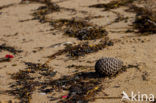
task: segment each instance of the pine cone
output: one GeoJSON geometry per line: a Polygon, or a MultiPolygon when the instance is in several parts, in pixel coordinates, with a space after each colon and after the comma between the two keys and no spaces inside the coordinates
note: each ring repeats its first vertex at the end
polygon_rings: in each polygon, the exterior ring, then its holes
{"type": "Polygon", "coordinates": [[[115,74],[122,68],[123,64],[124,63],[120,60],[115,58],[111,58],[107,57],[108,58],[104,57],[106,58],[102,58],[97,61],[95,65],[95,69],[96,73],[97,73],[104,76],[111,76],[115,74]]]}

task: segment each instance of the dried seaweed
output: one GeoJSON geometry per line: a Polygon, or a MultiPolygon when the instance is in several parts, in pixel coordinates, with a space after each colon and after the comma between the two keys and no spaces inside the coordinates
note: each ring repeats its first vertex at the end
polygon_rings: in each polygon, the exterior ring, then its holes
{"type": "Polygon", "coordinates": [[[133,2],[137,0],[119,0],[117,1],[112,1],[108,3],[104,4],[97,4],[89,6],[89,7],[100,8],[104,8],[105,10],[105,11],[113,9],[118,8],[122,6],[126,6],[133,3],[133,2]]]}
{"type": "MultiPolygon", "coordinates": [[[[51,81],[46,82],[45,85],[44,85],[39,89],[43,92],[47,93],[47,91],[50,92],[58,90],[61,91],[59,90],[64,90],[69,91],[69,92],[66,99],[65,100],[61,100],[57,103],[78,103],[76,102],[88,103],[88,102],[92,96],[94,96],[102,89],[100,79],[98,79],[98,77],[95,73],[91,72],[87,73],[85,72],[81,72],[73,75],[68,76],[64,76],[58,79],[51,81]],[[49,86],[52,88],[47,89],[48,87],[49,86]]],[[[54,96],[53,98],[55,98],[54,96]]]]}
{"type": "Polygon", "coordinates": [[[66,47],[67,53],[68,53],[67,56],[70,57],[74,57],[85,56],[87,54],[96,52],[103,49],[110,44],[112,43],[109,41],[104,41],[98,44],[92,45],[87,44],[89,43],[85,43],[74,46],[70,46],[66,47]]]}
{"type": "Polygon", "coordinates": [[[0,47],[0,51],[4,50],[7,51],[12,52],[10,53],[16,54],[22,52],[22,50],[16,50],[14,47],[8,46],[5,44],[1,44],[0,47]]]}
{"type": "MultiPolygon", "coordinates": [[[[11,89],[6,92],[14,96],[21,101],[19,102],[22,103],[30,103],[31,98],[33,91],[37,89],[39,92],[47,94],[48,93],[56,92],[59,93],[62,91],[68,91],[67,98],[63,99],[60,97],[55,97],[53,94],[50,98],[50,101],[54,101],[58,100],[58,103],[79,103],[77,102],[84,103],[88,103],[89,101],[93,101],[97,98],[95,98],[96,94],[97,94],[102,91],[101,79],[104,79],[105,76],[101,76],[95,72],[81,72],[66,76],[63,76],[57,79],[47,78],[46,79],[46,75],[42,74],[44,72],[48,72],[47,75],[50,76],[52,75],[48,73],[52,73],[53,74],[52,77],[56,76],[55,75],[54,71],[49,69],[51,68],[45,64],[36,64],[28,62],[26,62],[27,68],[11,75],[12,79],[16,80],[16,82],[12,83],[10,87],[11,89]],[[43,80],[38,80],[38,77],[34,77],[31,75],[35,73],[41,73],[41,74],[44,78],[41,79],[43,80]]],[[[125,66],[125,68],[137,67],[135,66],[137,65],[127,65],[129,66],[125,66]]],[[[112,100],[114,97],[110,97],[112,100]]],[[[105,97],[108,98],[110,98],[109,97],[105,97]]]]}
{"type": "Polygon", "coordinates": [[[47,14],[55,12],[60,11],[60,7],[56,4],[52,2],[48,1],[50,0],[46,0],[41,2],[39,2],[45,4],[45,6],[42,6],[37,9],[33,14],[34,18],[32,19],[36,20],[36,19],[40,21],[42,23],[48,22],[48,19],[47,21],[46,16],[47,14]]]}
{"type": "Polygon", "coordinates": [[[81,56],[85,56],[87,54],[93,53],[103,49],[108,46],[112,46],[113,44],[113,42],[106,37],[106,38],[103,39],[100,43],[96,44],[94,44],[92,45],[87,42],[83,43],[73,46],[66,46],[66,48],[57,52],[58,53],[55,53],[50,56],[47,57],[51,59],[49,60],[48,61],[48,62],[53,59],[57,56],[67,53],[67,57],[74,58],[80,57],[81,56]]]}
{"type": "Polygon", "coordinates": [[[68,29],[65,33],[65,35],[69,35],[71,37],[75,37],[79,39],[80,40],[92,40],[101,38],[105,36],[107,36],[108,33],[107,32],[105,29],[98,27],[100,28],[96,27],[87,27],[80,29],[75,31],[75,30],[68,29]]]}
{"type": "Polygon", "coordinates": [[[82,20],[77,20],[74,18],[71,20],[64,19],[56,20],[51,20],[47,18],[46,19],[46,15],[55,11],[59,11],[60,10],[59,6],[55,4],[50,2],[51,3],[47,2],[49,3],[44,3],[47,5],[39,7],[36,11],[36,12],[33,13],[34,19],[36,19],[40,21],[42,23],[48,22],[54,27],[56,28],[54,29],[60,29],[65,31],[64,35],[69,35],[71,37],[75,37],[79,39],[80,40],[91,40],[101,38],[107,35],[108,34],[106,30],[104,28],[100,27],[94,26],[86,21],[82,20]]]}
{"type": "Polygon", "coordinates": [[[50,67],[45,64],[44,65],[40,64],[36,64],[28,62],[26,62],[27,68],[23,69],[25,70],[20,70],[19,72],[12,74],[11,73],[11,78],[15,80],[15,82],[10,84],[10,86],[11,90],[5,91],[11,95],[15,96],[16,98],[20,100],[20,103],[30,103],[31,97],[33,92],[36,88],[37,87],[41,85],[42,83],[42,81],[37,81],[37,76],[36,78],[31,75],[35,73],[41,74],[39,75],[42,76],[45,78],[50,76],[51,77],[55,76],[56,72],[54,72],[54,71],[50,69],[50,67]]]}
{"type": "Polygon", "coordinates": [[[145,33],[151,34],[156,33],[156,13],[155,11],[149,10],[143,7],[139,7],[132,5],[130,9],[135,12],[136,12],[136,15],[135,20],[133,24],[134,28],[138,30],[138,32],[146,34],[145,33]]]}
{"type": "Polygon", "coordinates": [[[65,29],[62,27],[67,26],[67,28],[80,29],[82,28],[91,26],[92,25],[87,22],[87,21],[80,19],[72,18],[71,20],[65,19],[54,20],[49,23],[56,28],[60,28],[65,29]]]}
{"type": "Polygon", "coordinates": [[[64,35],[67,35],[71,37],[75,37],[79,39],[80,40],[89,40],[98,39],[104,37],[108,34],[106,30],[104,28],[93,25],[84,20],[79,20],[74,18],[70,20],[66,19],[62,19],[54,21],[51,22],[51,25],[55,27],[56,30],[58,28],[63,30],[65,31],[64,35]]]}
{"type": "Polygon", "coordinates": [[[71,86],[69,89],[69,94],[67,99],[59,102],[66,103],[76,103],[78,102],[83,103],[87,103],[89,102],[91,97],[94,97],[99,91],[100,93],[101,87],[97,85],[99,85],[100,84],[96,81],[91,81],[87,82],[81,82],[71,86]]]}
{"type": "Polygon", "coordinates": [[[53,12],[60,11],[60,7],[56,4],[49,1],[47,2],[42,2],[46,5],[44,6],[42,6],[37,9],[33,14],[34,18],[35,19],[39,20],[42,23],[46,23],[46,22],[50,23],[54,28],[55,26],[55,29],[64,30],[65,33],[63,34],[68,35],[71,37],[75,37],[79,39],[80,40],[89,40],[98,39],[103,37],[107,35],[108,33],[104,28],[100,27],[94,25],[94,26],[86,21],[82,20],[78,20],[74,18],[72,20],[64,19],[54,20],[50,20],[50,19],[46,17],[46,15],[53,12]]]}
{"type": "Polygon", "coordinates": [[[67,76],[64,76],[58,79],[53,80],[53,79],[45,77],[47,76],[54,77],[56,73],[52,70],[50,70],[50,67],[45,64],[37,64],[29,62],[26,62],[27,67],[25,69],[13,74],[11,74],[11,78],[16,81],[10,84],[10,86],[11,90],[7,90],[6,92],[18,99],[20,100],[20,103],[30,103],[31,98],[33,93],[36,89],[43,93],[50,93],[53,91],[54,91],[58,92],[62,90],[66,90],[69,91],[68,97],[64,100],[61,99],[62,98],[55,97],[51,97],[51,101],[54,100],[59,100],[60,103],[76,103],[79,101],[85,101],[86,103],[92,99],[89,99],[93,96],[95,96],[101,90],[100,79],[99,79],[97,74],[93,72],[82,72],[67,76]],[[34,77],[33,74],[37,73],[44,77],[40,80],[38,77],[34,77]]]}

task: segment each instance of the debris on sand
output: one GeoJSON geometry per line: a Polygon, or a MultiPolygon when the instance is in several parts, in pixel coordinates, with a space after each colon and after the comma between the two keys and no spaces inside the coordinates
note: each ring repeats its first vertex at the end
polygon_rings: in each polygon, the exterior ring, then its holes
{"type": "Polygon", "coordinates": [[[8,54],[6,55],[5,56],[5,57],[0,58],[0,62],[10,62],[8,61],[12,60],[10,59],[15,57],[12,55],[8,54]]]}
{"type": "Polygon", "coordinates": [[[66,19],[52,20],[48,20],[48,19],[44,17],[44,19],[39,19],[44,22],[45,22],[45,21],[50,23],[53,28],[54,26],[55,30],[60,30],[64,31],[64,35],[68,35],[70,37],[74,37],[80,40],[92,40],[102,38],[108,35],[108,33],[105,29],[105,28],[97,26],[87,22],[87,21],[79,19],[73,18],[70,20],[66,19]]]}
{"type": "Polygon", "coordinates": [[[33,14],[34,18],[32,19],[36,19],[38,20],[42,23],[50,23],[51,26],[55,28],[55,30],[60,29],[58,30],[62,30],[64,31],[64,35],[67,35],[71,37],[75,37],[79,39],[80,40],[89,40],[98,39],[103,37],[107,35],[108,33],[103,27],[99,27],[96,25],[91,24],[84,20],[79,20],[75,18],[70,19],[72,20],[65,19],[53,20],[45,16],[47,15],[47,14],[55,12],[60,11],[60,7],[56,4],[52,2],[48,1],[43,1],[45,2],[40,2],[45,4],[45,6],[42,6],[37,9],[33,14]]]}
{"type": "Polygon", "coordinates": [[[76,58],[81,56],[85,56],[87,54],[93,53],[103,49],[107,47],[108,46],[112,46],[113,44],[114,43],[110,40],[109,39],[108,37],[105,38],[98,43],[99,44],[94,44],[92,45],[87,42],[82,43],[74,46],[70,45],[66,47],[64,48],[66,49],[61,50],[56,53],[55,53],[52,55],[47,57],[51,59],[50,60],[54,59],[55,57],[63,54],[67,53],[67,57],[72,58],[76,58]]]}
{"type": "Polygon", "coordinates": [[[156,33],[156,11],[149,10],[143,7],[138,7],[134,5],[132,5],[130,9],[131,11],[136,12],[136,16],[135,20],[133,24],[135,29],[139,30],[138,31],[138,32],[143,33],[149,33],[151,34],[156,33]]]}
{"type": "Polygon", "coordinates": [[[67,29],[67,32],[66,30],[65,35],[69,35],[71,37],[76,37],[80,40],[92,40],[104,37],[105,36],[108,34],[105,29],[98,27],[100,28],[96,27],[85,27],[81,29],[75,31],[71,29],[67,29]]]}
{"type": "Polygon", "coordinates": [[[110,41],[104,41],[100,43],[99,44],[91,45],[86,42],[87,43],[79,44],[80,45],[66,47],[67,53],[68,53],[67,56],[70,57],[74,57],[85,56],[87,54],[96,52],[103,49],[107,46],[109,46],[110,43],[110,46],[112,42],[110,41]]]}
{"type": "MultiPolygon", "coordinates": [[[[102,91],[101,77],[99,74],[95,72],[81,72],[73,74],[67,76],[63,76],[57,79],[52,78],[56,75],[56,72],[50,67],[46,64],[41,64],[37,63],[37,64],[29,62],[25,62],[26,67],[27,66],[24,70],[20,70],[19,72],[12,74],[11,73],[11,78],[16,81],[10,84],[10,90],[7,90],[6,93],[8,93],[16,98],[20,100],[20,103],[30,103],[32,96],[33,92],[36,90],[40,93],[46,95],[44,94],[53,93],[51,92],[59,93],[62,91],[68,91],[68,94],[64,95],[67,97],[62,98],[62,96],[60,97],[56,97],[53,95],[50,96],[50,101],[54,101],[58,100],[58,103],[78,103],[76,102],[88,103],[89,101],[93,101],[97,98],[92,98],[94,97],[100,92],[102,91]]],[[[125,68],[138,67],[137,65],[128,65],[130,66],[125,66],[125,68]]],[[[106,76],[103,76],[103,80],[106,76]]]]}
{"type": "Polygon", "coordinates": [[[48,48],[54,48],[62,46],[66,46],[71,45],[76,43],[74,42],[64,42],[55,44],[49,46],[48,48]]]}
{"type": "Polygon", "coordinates": [[[88,21],[76,18],[72,18],[71,20],[67,19],[60,19],[51,21],[50,24],[56,28],[60,28],[64,30],[66,28],[70,28],[78,30],[79,29],[86,27],[92,26],[92,24],[87,22],[88,21]]]}
{"type": "Polygon", "coordinates": [[[79,39],[80,40],[90,40],[97,39],[107,36],[108,33],[107,32],[104,28],[100,27],[97,26],[87,22],[88,21],[83,20],[79,20],[74,18],[70,20],[66,19],[62,19],[54,21],[51,22],[51,25],[55,27],[56,28],[57,28],[61,29],[65,31],[64,35],[67,35],[71,37],[75,37],[79,39]]]}
{"type": "Polygon", "coordinates": [[[89,6],[89,7],[100,8],[104,8],[105,10],[105,11],[113,9],[118,8],[122,6],[126,6],[133,3],[133,2],[137,0],[118,0],[116,1],[112,1],[108,3],[104,4],[97,4],[89,6]]]}
{"type": "Polygon", "coordinates": [[[56,92],[60,92],[62,90],[69,91],[69,94],[65,96],[67,97],[65,98],[52,97],[51,96],[50,101],[57,100],[59,100],[59,103],[70,103],[70,102],[74,103],[80,101],[87,102],[91,100],[90,98],[100,92],[101,88],[100,80],[96,74],[92,72],[82,72],[74,74],[68,76],[64,76],[58,79],[52,79],[56,74],[50,67],[45,64],[37,64],[29,62],[27,62],[24,64],[28,66],[23,70],[20,70],[19,72],[12,74],[11,73],[11,78],[16,81],[12,83],[11,82],[10,87],[12,89],[5,91],[16,98],[20,100],[20,103],[30,103],[32,96],[33,92],[36,90],[37,90],[43,94],[44,93],[45,94],[50,93],[54,91],[56,92]]]}
{"type": "Polygon", "coordinates": [[[5,44],[1,44],[0,47],[0,51],[4,50],[5,51],[12,52],[10,53],[16,54],[22,52],[22,50],[16,50],[14,47],[8,46],[5,44]]]}
{"type": "MultiPolygon", "coordinates": [[[[60,7],[56,4],[52,2],[49,0],[45,0],[43,1],[39,1],[39,3],[42,3],[46,5],[44,6],[42,6],[37,9],[33,14],[34,18],[32,19],[36,20],[36,19],[40,21],[42,23],[49,22],[46,17],[47,14],[55,12],[60,11],[60,7]]],[[[34,0],[36,1],[38,0],[34,0]]]]}
{"type": "Polygon", "coordinates": [[[5,58],[14,58],[14,56],[9,54],[5,55],[5,58]]]}
{"type": "MultiPolygon", "coordinates": [[[[59,102],[57,103],[78,103],[76,102],[88,103],[89,100],[90,102],[90,98],[94,96],[99,92],[100,92],[102,88],[100,79],[97,78],[95,74],[91,72],[89,73],[79,72],[81,73],[79,73],[72,75],[68,76],[64,76],[58,79],[52,81],[48,81],[42,86],[40,90],[43,92],[44,90],[46,93],[47,89],[48,88],[49,88],[48,90],[52,92],[53,91],[57,91],[59,92],[65,90],[63,91],[67,91],[69,92],[66,98],[59,100],[59,102]]],[[[51,98],[55,98],[57,97],[53,97],[51,98]]],[[[51,101],[53,101],[52,99],[51,101]]]]}
{"type": "Polygon", "coordinates": [[[14,80],[16,81],[10,85],[11,90],[5,91],[11,95],[16,96],[14,97],[20,100],[20,103],[30,103],[31,97],[33,92],[36,88],[37,87],[41,85],[43,81],[42,82],[41,78],[50,78],[55,76],[56,72],[52,71],[50,67],[45,64],[44,65],[40,64],[30,63],[31,62],[26,62],[25,65],[27,65],[27,68],[23,69],[25,70],[20,70],[19,72],[12,74],[11,73],[11,78],[14,80]],[[36,76],[35,78],[35,74],[38,74],[37,78],[36,76]]]}

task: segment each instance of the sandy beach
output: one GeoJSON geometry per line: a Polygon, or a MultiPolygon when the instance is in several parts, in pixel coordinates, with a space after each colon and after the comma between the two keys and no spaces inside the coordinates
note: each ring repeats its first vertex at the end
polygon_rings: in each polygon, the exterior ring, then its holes
{"type": "MultiPolygon", "coordinates": [[[[37,9],[46,5],[45,0],[39,0],[42,2],[33,2],[29,1],[21,3],[21,0],[0,0],[0,45],[4,45],[9,47],[13,47],[16,51],[15,52],[0,48],[0,58],[3,58],[7,55],[13,55],[13,58],[9,59],[11,61],[0,62],[0,103],[59,103],[57,102],[64,103],[155,103],[148,101],[128,101],[130,100],[121,101],[123,90],[130,96],[132,91],[136,94],[147,94],[148,96],[151,94],[156,95],[156,37],[155,33],[147,35],[142,35],[142,33],[138,33],[134,30],[132,25],[135,20],[136,13],[126,11],[130,6],[122,6],[108,11],[101,8],[89,7],[92,5],[112,2],[109,0],[50,0],[54,3],[56,7],[54,12],[52,8],[45,13],[45,8],[41,9],[37,9]],[[75,75],[75,73],[86,72],[94,72],[94,66],[97,60],[102,57],[110,57],[117,58],[123,61],[125,66],[132,65],[125,71],[112,78],[107,77],[103,78],[100,78],[100,84],[95,87],[102,88],[92,96],[87,98],[95,98],[94,100],[90,100],[86,102],[79,101],[73,102],[60,102],[66,100],[69,92],[62,89],[58,90],[54,90],[47,93],[39,89],[45,81],[49,81],[56,80],[65,76],[75,75]],[[63,50],[68,46],[73,46],[88,42],[90,48],[92,48],[105,40],[105,36],[94,39],[86,40],[81,36],[81,38],[71,37],[65,34],[66,30],[70,30],[70,26],[68,27],[68,20],[72,20],[74,17],[77,20],[85,20],[81,23],[98,28],[96,32],[103,29],[109,39],[105,47],[101,47],[95,51],[80,55],[80,56],[72,58],[74,56],[79,54],[70,54],[72,51],[63,51],[63,53],[57,54],[52,58],[47,58],[61,50],[63,50]],[[18,91],[16,94],[11,86],[17,81],[18,77],[15,79],[11,78],[11,74],[16,74],[21,70],[25,71],[29,67],[25,64],[26,62],[43,64],[47,62],[49,67],[48,72],[56,72],[55,76],[43,76],[38,74],[44,74],[40,70],[29,76],[35,81],[43,82],[35,87],[31,91],[30,98],[25,96],[25,94],[19,94],[24,96],[19,97],[18,91]],[[45,16],[33,16],[34,12],[43,14],[45,16]],[[64,24],[58,20],[65,20],[64,24]],[[56,100],[52,100],[52,97],[56,97],[56,100]],[[43,12],[37,12],[37,10],[41,10],[43,12]],[[101,98],[103,97],[110,97],[108,98],[101,98]],[[112,45],[108,43],[113,43],[112,45]],[[11,91],[13,92],[6,92],[11,91]]],[[[17,88],[21,88],[22,84],[17,86],[17,88]]],[[[75,31],[78,28],[73,27],[75,31]]],[[[49,84],[47,88],[51,88],[49,84]]],[[[104,32],[102,31],[98,33],[104,32]]],[[[70,86],[69,82],[68,86],[70,86]]]]}

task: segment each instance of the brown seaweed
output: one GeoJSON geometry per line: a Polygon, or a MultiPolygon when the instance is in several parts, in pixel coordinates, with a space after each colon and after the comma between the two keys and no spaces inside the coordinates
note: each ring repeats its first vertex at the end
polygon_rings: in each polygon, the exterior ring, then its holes
{"type": "Polygon", "coordinates": [[[65,35],[69,35],[71,37],[76,37],[80,40],[92,40],[101,38],[107,35],[108,34],[106,30],[101,28],[93,27],[87,27],[74,31],[70,29],[68,29],[65,33],[65,35]]]}
{"type": "Polygon", "coordinates": [[[100,8],[104,8],[105,10],[105,11],[113,9],[118,8],[122,6],[126,6],[133,3],[133,2],[137,0],[119,0],[117,1],[112,1],[108,3],[104,4],[106,3],[102,4],[97,4],[89,6],[89,7],[100,8]]]}
{"type": "Polygon", "coordinates": [[[90,45],[87,43],[81,44],[76,46],[72,46],[66,47],[67,53],[68,53],[67,56],[70,57],[74,57],[85,56],[87,54],[93,53],[103,49],[104,48],[110,44],[112,43],[109,41],[110,42],[104,41],[103,42],[96,45],[90,45]]]}
{"type": "MultiPolygon", "coordinates": [[[[64,100],[59,100],[59,102],[57,103],[76,103],[82,101],[80,102],[84,102],[88,103],[88,102],[92,96],[94,96],[102,89],[100,79],[98,79],[98,77],[95,73],[91,72],[88,73],[84,72],[79,72],[81,73],[77,73],[73,75],[68,76],[64,76],[58,79],[51,81],[46,82],[45,85],[44,85],[39,89],[43,92],[46,92],[44,93],[60,90],[58,91],[62,90],[69,91],[69,92],[66,99],[64,100]],[[48,87],[50,86],[51,88],[48,87]]],[[[57,97],[52,97],[55,98],[57,97]]],[[[52,99],[51,101],[53,101],[52,99]]]]}
{"type": "Polygon", "coordinates": [[[92,26],[91,25],[91,24],[84,20],[80,19],[72,18],[71,20],[65,19],[54,20],[49,23],[56,28],[62,28],[63,26],[67,26],[67,28],[80,29],[84,27],[92,26]]]}
{"type": "Polygon", "coordinates": [[[63,30],[65,31],[64,35],[69,35],[67,36],[78,38],[80,40],[90,40],[97,39],[107,36],[108,33],[104,28],[100,27],[97,26],[87,22],[88,21],[82,20],[78,20],[74,18],[70,20],[66,19],[62,19],[54,21],[51,22],[51,25],[55,27],[56,30],[58,28],[63,30]]]}
{"type": "Polygon", "coordinates": [[[0,47],[0,51],[5,50],[3,51],[8,51],[14,54],[16,54],[22,52],[22,50],[16,50],[14,47],[8,46],[5,44],[1,44],[0,47]]]}
{"type": "Polygon", "coordinates": [[[38,20],[42,23],[46,23],[47,22],[51,24],[51,26],[55,27],[55,30],[63,30],[65,35],[69,35],[67,36],[78,38],[80,40],[89,40],[98,39],[103,37],[107,35],[108,33],[104,28],[100,27],[97,26],[87,22],[88,21],[82,20],[78,20],[74,18],[71,20],[65,19],[53,20],[46,17],[47,14],[55,12],[60,11],[60,7],[56,4],[52,2],[48,1],[49,2],[42,2],[46,5],[44,6],[42,6],[37,9],[33,14],[34,18],[32,19],[36,19],[38,20]]]}
{"type": "MultiPolygon", "coordinates": [[[[42,83],[42,81],[38,81],[34,79],[37,79],[37,76],[36,78],[32,76],[35,73],[37,73],[46,78],[53,77],[55,76],[56,72],[54,72],[54,71],[50,69],[50,67],[45,64],[38,64],[27,62],[24,64],[27,65],[27,68],[23,69],[25,70],[20,70],[19,72],[12,74],[11,73],[11,78],[16,81],[10,84],[10,86],[11,90],[5,91],[11,95],[16,96],[14,97],[20,100],[20,103],[30,103],[30,101],[32,97],[31,97],[34,90],[36,90],[36,87],[40,86],[42,83]]],[[[38,78],[39,79],[39,76],[38,78]]]]}
{"type": "Polygon", "coordinates": [[[93,72],[82,72],[67,76],[64,76],[58,79],[52,80],[54,79],[48,78],[45,77],[47,76],[54,77],[56,73],[55,74],[53,70],[50,70],[50,67],[45,64],[37,64],[29,62],[26,62],[27,67],[25,69],[13,74],[11,74],[11,78],[16,81],[12,83],[11,82],[10,87],[12,89],[5,91],[16,98],[20,100],[20,103],[30,103],[31,98],[33,93],[36,89],[43,93],[50,93],[54,91],[58,92],[58,90],[64,90],[69,91],[68,97],[64,100],[60,99],[62,98],[54,97],[53,96],[49,99],[52,101],[55,100],[59,100],[60,103],[71,103],[69,102],[75,103],[79,101],[86,101],[86,102],[90,101],[90,98],[98,93],[101,89],[100,80],[98,77],[98,75],[93,72]],[[35,73],[39,73],[42,77],[43,75],[44,79],[42,78],[44,80],[37,80],[40,78],[32,76],[35,73]],[[46,72],[46,76],[45,74],[46,72]]]}
{"type": "Polygon", "coordinates": [[[138,32],[143,33],[147,33],[151,34],[156,33],[156,12],[154,11],[152,11],[142,7],[133,6],[133,10],[135,8],[136,15],[135,20],[133,24],[134,28],[138,30],[138,32]]]}
{"type": "Polygon", "coordinates": [[[107,47],[108,46],[113,46],[113,42],[110,40],[109,39],[108,37],[104,38],[103,41],[102,39],[100,43],[96,44],[94,44],[92,45],[87,42],[86,42],[73,46],[70,45],[65,47],[65,49],[61,50],[59,50],[59,51],[55,53],[50,56],[47,57],[50,58],[47,62],[48,62],[53,59],[57,56],[61,55],[66,53],[67,55],[67,57],[72,58],[76,58],[81,56],[85,56],[87,54],[93,53],[103,49],[107,47]]]}
{"type": "MultiPolygon", "coordinates": [[[[48,94],[49,93],[55,92],[68,91],[67,98],[63,99],[60,97],[56,97],[53,95],[49,97],[50,101],[54,101],[58,100],[58,103],[75,103],[79,102],[83,103],[87,103],[90,101],[94,101],[97,94],[102,91],[101,79],[103,79],[107,76],[101,76],[95,72],[81,72],[73,74],[67,76],[63,76],[57,79],[47,78],[45,77],[47,76],[54,77],[56,73],[54,73],[54,71],[50,69],[50,67],[45,64],[37,64],[29,62],[26,62],[27,68],[11,75],[12,79],[16,80],[13,84],[12,82],[10,88],[12,89],[7,91],[7,93],[14,96],[21,101],[19,102],[22,103],[30,103],[31,98],[33,91],[37,90],[42,93],[48,94]],[[42,80],[37,80],[40,78],[32,76],[35,73],[41,73],[41,77],[42,76],[43,76],[42,80]],[[42,74],[43,73],[44,73],[47,72],[47,74],[42,74]],[[52,72],[52,76],[51,74],[52,72]]],[[[129,66],[124,66],[124,69],[127,68],[138,67],[138,65],[127,65],[129,66]]],[[[125,70],[121,70],[124,71],[126,71],[125,70]]],[[[113,96],[112,99],[114,98],[113,96]]]]}

